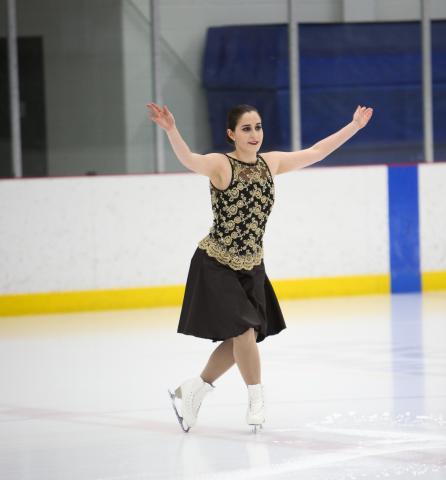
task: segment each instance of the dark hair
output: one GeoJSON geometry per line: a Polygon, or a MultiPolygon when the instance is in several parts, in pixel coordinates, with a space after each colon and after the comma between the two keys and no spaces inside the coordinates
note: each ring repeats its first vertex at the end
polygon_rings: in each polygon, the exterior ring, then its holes
{"type": "MultiPolygon", "coordinates": [[[[235,131],[236,126],[241,116],[245,113],[254,111],[260,115],[256,107],[249,105],[245,104],[241,104],[234,107],[228,112],[227,117],[226,124],[226,128],[235,131]]],[[[234,141],[230,138],[226,131],[226,139],[229,144],[234,145],[234,141]]]]}

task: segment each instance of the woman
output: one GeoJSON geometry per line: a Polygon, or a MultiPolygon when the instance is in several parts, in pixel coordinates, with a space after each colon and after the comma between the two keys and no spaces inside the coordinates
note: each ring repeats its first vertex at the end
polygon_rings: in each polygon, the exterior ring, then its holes
{"type": "Polygon", "coordinates": [[[267,336],[276,334],[286,327],[275,293],[265,272],[262,241],[266,223],[274,202],[274,176],[309,166],[323,159],[344,143],[368,123],[374,109],[358,106],[350,123],[337,132],[306,149],[294,152],[271,152],[259,154],[263,139],[261,118],[256,108],[249,105],[238,105],[229,112],[227,118],[227,141],[233,145],[233,151],[228,154],[212,153],[204,155],[192,153],[176,128],[174,117],[165,105],[163,108],[151,102],[148,106],[153,121],[165,130],[175,153],[180,162],[190,170],[209,177],[214,221],[208,235],[200,241],[191,261],[177,332],[222,342],[213,352],[201,374],[182,383],[170,396],[181,427],[186,432],[195,424],[203,398],[216,387],[212,384],[236,362],[248,390],[247,422],[256,431],[265,422],[264,394],[260,371],[260,359],[257,344],[267,336]],[[175,401],[181,399],[181,415],[175,401]]]}

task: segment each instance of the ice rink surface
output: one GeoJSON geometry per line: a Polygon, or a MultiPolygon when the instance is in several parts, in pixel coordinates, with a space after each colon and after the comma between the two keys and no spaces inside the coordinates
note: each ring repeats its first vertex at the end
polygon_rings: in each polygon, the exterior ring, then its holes
{"type": "Polygon", "coordinates": [[[6,480],[31,479],[47,480],[226,479],[289,479],[316,480],[397,479],[424,478],[428,480],[446,480],[446,292],[281,301],[288,329],[259,343],[268,414],[263,431],[254,435],[245,422],[247,391],[236,366],[215,382],[216,388],[203,402],[196,426],[184,434],[174,416],[167,390],[200,373],[216,343],[176,333],[179,308],[0,318],[0,478],[6,480]]]}

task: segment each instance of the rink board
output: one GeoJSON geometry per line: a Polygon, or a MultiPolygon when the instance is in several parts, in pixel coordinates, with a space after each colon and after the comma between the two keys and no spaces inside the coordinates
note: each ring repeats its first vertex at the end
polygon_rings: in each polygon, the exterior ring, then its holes
{"type": "MultiPolygon", "coordinates": [[[[198,240],[207,234],[212,220],[207,177],[186,173],[181,174],[4,180],[0,184],[0,203],[10,207],[0,212],[1,233],[0,238],[0,314],[9,315],[42,312],[127,308],[181,304],[190,260],[198,240]]],[[[312,168],[276,177],[276,199],[264,238],[266,269],[279,298],[300,298],[318,296],[390,293],[392,282],[408,265],[393,262],[392,252],[401,252],[412,241],[406,257],[423,291],[446,289],[446,208],[442,199],[446,182],[446,164],[398,167],[376,166],[358,167],[312,168]],[[398,208],[388,206],[399,184],[390,182],[389,169],[397,169],[406,184],[399,199],[410,198],[409,209],[403,200],[398,208]],[[392,220],[402,215],[402,208],[407,216],[396,234],[390,227],[392,220]],[[407,175],[416,181],[407,189],[407,175]]]]}

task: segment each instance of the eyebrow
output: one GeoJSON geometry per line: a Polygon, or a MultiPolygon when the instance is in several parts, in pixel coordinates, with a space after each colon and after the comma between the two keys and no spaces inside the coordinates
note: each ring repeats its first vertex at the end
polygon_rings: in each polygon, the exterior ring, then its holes
{"type": "MultiPolygon", "coordinates": [[[[247,126],[252,126],[249,124],[244,124],[246,125],[242,125],[242,127],[247,126]]],[[[259,122],[255,125],[261,125],[261,122],[259,122]]]]}

